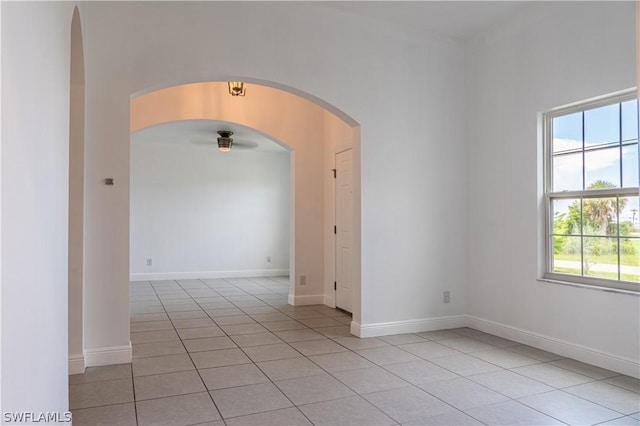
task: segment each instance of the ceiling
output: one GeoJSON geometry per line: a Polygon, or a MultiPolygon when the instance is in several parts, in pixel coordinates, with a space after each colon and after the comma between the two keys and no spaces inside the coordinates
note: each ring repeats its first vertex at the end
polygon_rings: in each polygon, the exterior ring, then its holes
{"type": "Polygon", "coordinates": [[[415,30],[434,33],[460,40],[466,40],[504,19],[533,2],[520,0],[512,1],[493,1],[475,0],[473,1],[339,1],[322,2],[325,6],[346,12],[410,28],[415,30]]]}
{"type": "Polygon", "coordinates": [[[166,123],[146,128],[133,133],[130,140],[134,143],[153,143],[176,144],[194,147],[203,147],[217,150],[217,130],[233,131],[234,144],[232,151],[241,149],[261,152],[287,152],[288,150],[263,134],[253,129],[238,124],[214,120],[180,120],[166,123]]]}

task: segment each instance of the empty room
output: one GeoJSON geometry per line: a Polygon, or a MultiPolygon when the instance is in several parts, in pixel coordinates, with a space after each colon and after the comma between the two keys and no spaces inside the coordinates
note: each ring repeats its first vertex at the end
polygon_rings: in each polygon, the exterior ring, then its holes
{"type": "Polygon", "coordinates": [[[640,423],[640,201],[638,138],[638,9],[634,1],[200,2],[15,2],[0,3],[2,45],[1,292],[0,409],[3,423],[67,423],[97,425],[334,425],[591,424],[636,425],[640,423]]]}

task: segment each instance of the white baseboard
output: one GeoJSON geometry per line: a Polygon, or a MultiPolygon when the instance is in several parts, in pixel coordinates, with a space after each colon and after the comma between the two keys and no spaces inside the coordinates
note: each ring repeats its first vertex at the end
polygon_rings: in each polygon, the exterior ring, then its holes
{"type": "Polygon", "coordinates": [[[296,306],[311,305],[324,304],[324,294],[310,295],[300,295],[296,296],[289,294],[288,299],[288,303],[291,305],[296,306]]]}
{"type": "Polygon", "coordinates": [[[83,352],[82,354],[70,355],[68,361],[68,370],[69,368],[68,374],[70,375],[77,374],[81,374],[85,372],[85,356],[83,352]]]}
{"type": "Polygon", "coordinates": [[[194,279],[236,278],[264,277],[281,276],[285,276],[289,274],[289,269],[267,269],[263,270],[249,270],[215,271],[183,272],[168,272],[146,273],[130,273],[130,281],[142,281],[165,280],[194,279]]]}
{"type": "Polygon", "coordinates": [[[593,365],[637,378],[640,378],[640,363],[636,360],[631,359],[615,355],[547,336],[488,320],[472,316],[467,316],[467,326],[488,333],[524,344],[584,362],[593,365]]]}
{"type": "Polygon", "coordinates": [[[413,320],[366,324],[351,323],[351,333],[362,338],[383,336],[397,334],[413,333],[425,331],[448,329],[466,326],[466,318],[463,314],[454,316],[438,317],[413,320]]]}
{"type": "Polygon", "coordinates": [[[99,348],[87,349],[85,351],[85,363],[86,367],[100,366],[117,364],[130,363],[132,362],[132,347],[130,341],[128,345],[99,348]]]}

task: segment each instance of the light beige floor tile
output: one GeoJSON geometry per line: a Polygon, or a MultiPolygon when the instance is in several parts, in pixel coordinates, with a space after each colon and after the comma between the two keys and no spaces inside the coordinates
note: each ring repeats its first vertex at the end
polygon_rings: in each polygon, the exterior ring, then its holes
{"type": "Polygon", "coordinates": [[[443,380],[458,378],[457,375],[443,368],[425,360],[419,360],[404,363],[389,365],[385,366],[385,369],[410,383],[417,385],[443,380]]]}
{"type": "Polygon", "coordinates": [[[171,330],[152,331],[136,332],[130,332],[131,341],[133,344],[148,343],[158,342],[165,341],[171,341],[180,340],[175,330],[171,329],[171,330]]]}
{"type": "Polygon", "coordinates": [[[301,353],[306,356],[318,355],[322,354],[342,352],[348,351],[347,349],[340,345],[329,339],[325,339],[323,340],[314,340],[297,342],[293,342],[289,343],[291,346],[301,353]]]}
{"type": "Polygon", "coordinates": [[[104,406],[90,408],[73,410],[72,417],[74,426],[136,426],[136,413],[134,403],[130,403],[104,406]]]}
{"type": "Polygon", "coordinates": [[[131,323],[140,322],[155,321],[168,320],[169,318],[167,314],[163,312],[161,313],[141,314],[135,315],[131,315],[130,317],[130,321],[131,323]]]}
{"type": "Polygon", "coordinates": [[[363,395],[363,397],[386,414],[398,422],[403,423],[420,419],[427,417],[449,413],[455,411],[453,408],[422,390],[415,387],[404,387],[402,388],[389,390],[363,395]]]}
{"type": "Polygon", "coordinates": [[[333,372],[363,368],[375,367],[375,365],[369,361],[355,353],[350,351],[348,352],[343,352],[311,356],[308,358],[328,372],[333,372]]]}
{"type": "Polygon", "coordinates": [[[143,376],[134,378],[136,401],[185,394],[201,392],[206,391],[205,387],[196,371],[188,371],[150,376],[143,376]]]}
{"type": "Polygon", "coordinates": [[[557,388],[563,388],[593,381],[592,378],[585,376],[557,367],[545,363],[515,368],[510,371],[512,371],[557,388]]]}
{"type": "Polygon", "coordinates": [[[98,381],[131,378],[132,374],[131,364],[119,364],[115,365],[94,367],[90,367],[86,368],[85,373],[72,375],[69,376],[69,384],[78,384],[98,381]]]}
{"type": "Polygon", "coordinates": [[[409,386],[409,383],[401,379],[387,371],[379,367],[372,367],[372,368],[349,370],[332,373],[336,378],[358,393],[362,394],[409,386]]]}
{"type": "Polygon", "coordinates": [[[422,419],[405,423],[402,426],[449,426],[453,425],[458,426],[483,426],[483,424],[463,412],[455,410],[441,415],[432,416],[422,419]]]}
{"type": "Polygon", "coordinates": [[[472,353],[480,351],[485,351],[495,349],[492,345],[487,344],[475,339],[467,337],[457,337],[459,338],[446,339],[438,340],[438,343],[465,353],[472,353]]]}
{"type": "Polygon", "coordinates": [[[565,424],[553,418],[539,412],[516,401],[507,401],[502,403],[481,406],[467,410],[466,413],[488,425],[502,425],[506,426],[517,425],[541,426],[546,425],[563,425],[565,424]]]}
{"type": "Polygon", "coordinates": [[[607,421],[603,423],[600,423],[599,426],[639,426],[640,424],[640,420],[636,418],[630,416],[626,416],[613,420],[607,421]]]}
{"type": "Polygon", "coordinates": [[[269,313],[264,313],[252,314],[251,317],[255,320],[261,323],[268,322],[274,322],[287,321],[291,319],[291,318],[284,314],[279,312],[271,312],[269,313]]]}
{"type": "Polygon", "coordinates": [[[393,425],[397,423],[360,396],[336,400],[316,403],[298,407],[315,426],[332,426],[339,425],[362,426],[376,426],[393,425]]]}
{"type": "Polygon", "coordinates": [[[71,385],[69,387],[69,405],[72,410],[77,409],[124,403],[134,401],[133,392],[132,379],[123,379],[102,381],[71,385]]]}
{"type": "Polygon", "coordinates": [[[377,338],[387,343],[394,345],[400,345],[404,344],[417,343],[426,341],[425,337],[422,337],[417,334],[401,334],[395,335],[384,336],[377,338]]]}
{"type": "Polygon", "coordinates": [[[621,375],[608,379],[606,379],[605,382],[640,394],[640,379],[635,378],[628,376],[621,375]]]}
{"type": "Polygon", "coordinates": [[[314,340],[322,340],[327,338],[321,334],[314,331],[310,329],[296,329],[292,330],[280,331],[273,332],[284,341],[289,343],[294,342],[314,340]]]}
{"type": "Polygon", "coordinates": [[[342,337],[333,339],[334,341],[347,348],[351,350],[357,350],[373,348],[377,347],[388,346],[389,344],[377,338],[361,338],[355,337],[349,336],[351,337],[342,337]]]}
{"type": "MultiPolygon", "coordinates": [[[[428,340],[436,341],[440,340],[456,338],[463,336],[460,334],[458,334],[451,331],[443,330],[437,330],[435,331],[430,331],[415,333],[416,335],[428,340]]],[[[411,341],[406,343],[412,343],[411,341]]]]}
{"type": "Polygon", "coordinates": [[[237,346],[231,339],[225,336],[218,337],[184,340],[183,342],[188,352],[194,352],[214,350],[236,348],[237,346]]]}
{"type": "Polygon", "coordinates": [[[328,327],[339,326],[343,325],[342,323],[332,318],[326,317],[324,318],[316,318],[302,319],[298,319],[298,321],[310,328],[328,327]]]}
{"type": "Polygon", "coordinates": [[[244,324],[250,324],[256,322],[250,316],[246,315],[235,315],[233,316],[228,316],[216,317],[214,321],[219,326],[227,325],[244,324]]]}
{"type": "Polygon", "coordinates": [[[177,319],[171,320],[176,329],[183,329],[203,327],[208,327],[215,326],[215,323],[209,318],[194,318],[190,319],[177,319]]]}
{"type": "Polygon", "coordinates": [[[184,353],[186,353],[184,346],[180,340],[174,340],[170,341],[134,344],[132,345],[133,351],[133,359],[142,357],[166,355],[184,353]]]}
{"type": "Polygon", "coordinates": [[[432,395],[449,404],[461,410],[465,410],[479,406],[497,403],[506,401],[508,398],[469,380],[465,378],[459,378],[429,383],[418,386],[432,395]]]}
{"type": "Polygon", "coordinates": [[[257,323],[251,323],[247,324],[224,325],[220,326],[225,333],[231,336],[237,335],[252,334],[267,332],[268,330],[261,325],[257,323]]]}
{"type": "Polygon", "coordinates": [[[287,408],[250,415],[237,417],[226,420],[227,425],[232,426],[310,426],[312,425],[300,411],[296,408],[287,408]]]}
{"type": "Polygon", "coordinates": [[[291,407],[291,403],[273,383],[263,383],[261,384],[253,385],[210,391],[212,397],[222,416],[225,418],[235,417],[291,407]]]}
{"type": "Polygon", "coordinates": [[[184,354],[166,355],[153,357],[137,358],[133,360],[133,377],[154,375],[182,371],[194,370],[195,368],[188,354],[184,354]]]}
{"type": "Polygon", "coordinates": [[[201,376],[209,390],[213,390],[234,387],[250,385],[268,382],[269,380],[260,370],[255,364],[244,364],[240,365],[235,365],[198,370],[201,376]]]}
{"type": "Polygon", "coordinates": [[[279,344],[269,345],[246,347],[242,350],[255,362],[269,361],[292,358],[301,357],[301,354],[286,343],[279,344]]]}
{"type": "Polygon", "coordinates": [[[466,354],[461,354],[438,358],[429,359],[431,362],[457,374],[462,376],[466,376],[485,373],[495,371],[501,371],[500,367],[466,354]]]}
{"type": "Polygon", "coordinates": [[[453,356],[461,354],[461,352],[433,341],[429,341],[423,342],[402,345],[397,346],[403,350],[413,354],[419,357],[427,360],[436,358],[453,356]]]}
{"type": "Polygon", "coordinates": [[[206,313],[200,309],[195,310],[182,312],[171,312],[167,314],[171,320],[189,319],[206,318],[208,317],[206,313]]]}
{"type": "Polygon", "coordinates": [[[236,344],[241,347],[259,346],[273,344],[283,343],[282,340],[272,333],[268,332],[263,333],[235,335],[231,337],[236,344]]]}
{"type": "Polygon", "coordinates": [[[195,366],[199,369],[218,367],[251,363],[251,361],[241,349],[223,349],[221,350],[199,352],[195,352],[190,354],[195,366]]]}
{"type": "Polygon", "coordinates": [[[383,347],[360,350],[355,352],[357,353],[370,361],[378,365],[388,365],[420,360],[418,357],[394,346],[386,346],[388,347],[383,347]]]}
{"type": "Polygon", "coordinates": [[[619,418],[620,414],[596,404],[559,390],[527,397],[517,400],[520,402],[534,409],[561,421],[568,424],[580,425],[589,424],[595,424],[614,419],[619,418]]]}
{"type": "Polygon", "coordinates": [[[633,414],[640,411],[640,395],[634,392],[603,382],[593,382],[571,387],[565,388],[564,391],[621,413],[627,415],[633,414]]]}
{"type": "Polygon", "coordinates": [[[300,323],[294,320],[285,320],[287,321],[282,321],[263,323],[264,327],[273,332],[286,331],[302,329],[307,329],[307,327],[300,323]]]}
{"type": "Polygon", "coordinates": [[[488,362],[503,368],[509,369],[529,365],[541,363],[540,361],[533,358],[526,357],[526,356],[503,349],[494,349],[492,350],[476,352],[470,354],[474,357],[488,362]]]}
{"type": "Polygon", "coordinates": [[[618,373],[591,365],[572,359],[560,359],[562,360],[551,361],[549,364],[595,379],[600,380],[614,377],[620,375],[618,373]]]}
{"type": "Polygon", "coordinates": [[[219,327],[215,326],[210,326],[208,327],[190,328],[178,329],[177,332],[181,339],[186,340],[203,338],[224,336],[225,334],[219,327]]]}
{"type": "Polygon", "coordinates": [[[507,350],[512,351],[543,362],[548,362],[561,359],[565,357],[553,353],[532,347],[525,345],[519,345],[506,348],[507,350]]]}
{"type": "Polygon", "coordinates": [[[258,367],[273,381],[282,380],[307,376],[315,375],[324,373],[321,369],[307,358],[302,357],[300,358],[296,358],[272,361],[261,362],[257,363],[258,367]]]}
{"type": "Polygon", "coordinates": [[[314,332],[315,331],[329,338],[346,337],[351,336],[350,327],[345,325],[329,327],[324,327],[314,328],[314,332]]]}
{"type": "Polygon", "coordinates": [[[209,394],[205,392],[141,401],[136,402],[138,425],[168,425],[177,426],[198,424],[221,419],[221,418],[209,394]]]}
{"type": "Polygon", "coordinates": [[[510,371],[502,370],[500,371],[492,372],[468,377],[469,379],[486,387],[514,399],[547,392],[555,389],[552,387],[537,381],[510,371]]]}
{"type": "Polygon", "coordinates": [[[280,381],[275,383],[280,389],[294,404],[298,406],[306,404],[342,398],[355,395],[355,393],[338,380],[325,373],[325,374],[318,375],[280,381]]]}

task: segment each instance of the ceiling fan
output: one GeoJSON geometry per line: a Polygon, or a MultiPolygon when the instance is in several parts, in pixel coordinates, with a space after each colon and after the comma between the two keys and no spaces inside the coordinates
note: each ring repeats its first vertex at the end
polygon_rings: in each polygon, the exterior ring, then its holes
{"type": "MultiPolygon", "coordinates": [[[[218,149],[222,152],[229,152],[232,148],[237,149],[253,149],[258,147],[258,143],[247,141],[236,142],[232,136],[234,132],[226,130],[221,130],[216,132],[219,136],[218,135],[217,140],[218,149]]],[[[213,139],[197,139],[192,141],[192,143],[200,145],[204,145],[215,146],[213,139]]]]}

